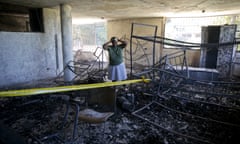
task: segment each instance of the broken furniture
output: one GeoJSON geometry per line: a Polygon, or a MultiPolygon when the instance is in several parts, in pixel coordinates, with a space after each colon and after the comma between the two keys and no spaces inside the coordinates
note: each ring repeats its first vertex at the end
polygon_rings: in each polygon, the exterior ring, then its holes
{"type": "Polygon", "coordinates": [[[83,79],[87,78],[89,73],[89,69],[91,65],[89,64],[77,61],[69,61],[64,68],[62,72],[60,72],[56,78],[58,79],[59,78],[62,76],[66,69],[70,70],[75,75],[71,81],[75,81],[77,78],[82,79],[83,79]]]}
{"type": "Polygon", "coordinates": [[[129,56],[128,56],[125,54],[126,67],[130,69],[130,77],[134,73],[140,72],[143,69],[147,67],[150,67],[155,64],[156,61],[154,60],[159,56],[156,54],[160,53],[159,49],[156,47],[157,29],[158,29],[157,25],[144,24],[138,23],[132,23],[131,33],[130,42],[130,51],[125,50],[125,52],[128,52],[129,56]],[[137,70],[137,66],[138,64],[141,69],[138,68],[137,70]],[[130,68],[127,66],[130,65],[130,68]]]}
{"type": "MultiPolygon", "coordinates": [[[[184,139],[191,143],[226,143],[238,138],[236,133],[240,131],[239,115],[240,111],[239,99],[240,91],[239,89],[240,83],[234,82],[212,81],[201,81],[188,78],[166,70],[154,69],[148,72],[150,75],[155,74],[159,74],[159,76],[155,76],[156,79],[151,81],[148,85],[153,87],[148,89],[153,89],[152,93],[148,91],[143,91],[143,95],[155,97],[152,100],[132,113],[135,116],[142,120],[150,123],[166,132],[171,133],[174,137],[184,139]],[[212,132],[213,129],[221,133],[226,133],[233,136],[233,138],[227,137],[215,137],[216,133],[212,132]],[[215,113],[209,113],[213,111],[215,113]]],[[[147,75],[145,72],[141,74],[147,75]]]]}
{"type": "Polygon", "coordinates": [[[111,112],[98,112],[92,109],[87,108],[83,110],[82,109],[79,113],[79,115],[78,119],[85,122],[93,124],[103,123],[107,121],[109,117],[110,117],[115,113],[111,112]]]}
{"type": "MultiPolygon", "coordinates": [[[[78,112],[79,117],[78,115],[78,120],[83,122],[87,124],[88,125],[87,129],[89,130],[89,135],[91,135],[90,131],[91,131],[89,126],[92,124],[102,124],[104,125],[103,128],[102,132],[103,136],[103,140],[105,137],[105,122],[115,113],[111,112],[99,112],[92,109],[87,108],[85,109],[84,109],[78,112]]],[[[82,129],[83,133],[85,133],[85,129],[82,129]]]]}
{"type": "MultiPolygon", "coordinates": [[[[66,103],[66,111],[64,117],[62,128],[63,128],[67,121],[67,118],[69,114],[69,107],[73,107],[75,115],[74,116],[73,129],[71,141],[73,142],[78,139],[78,132],[79,122],[84,122],[87,124],[104,124],[108,119],[110,117],[114,114],[115,110],[115,98],[115,90],[111,88],[107,87],[103,87],[105,88],[92,89],[84,91],[78,92],[73,93],[73,95],[78,95],[80,96],[75,96],[75,98],[70,98],[66,103]]],[[[103,135],[104,133],[104,128],[103,130],[103,135]]],[[[81,125],[80,128],[81,130],[81,125]]]]}
{"type": "Polygon", "coordinates": [[[93,76],[98,77],[96,76],[101,77],[102,80],[105,73],[103,67],[103,50],[101,47],[97,47],[93,53],[90,54],[94,56],[93,57],[92,59],[83,59],[85,60],[78,58],[81,56],[82,52],[81,51],[78,56],[78,52],[75,59],[68,62],[60,73],[58,74],[57,79],[61,77],[66,70],[70,70],[74,75],[75,76],[71,79],[71,83],[72,82],[80,80],[84,80],[93,76]],[[102,60],[100,59],[101,57],[102,59],[102,60]]]}
{"type": "MultiPolygon", "coordinates": [[[[143,97],[149,97],[150,100],[144,105],[138,106],[138,109],[132,113],[135,116],[144,121],[148,122],[164,131],[173,135],[175,139],[186,139],[187,142],[194,143],[225,143],[231,141],[232,139],[225,137],[214,137],[215,133],[211,131],[217,129],[216,131],[223,133],[228,133],[236,138],[238,138],[233,130],[239,131],[240,126],[239,121],[239,117],[235,116],[240,113],[239,97],[240,93],[239,89],[240,83],[218,81],[218,76],[222,69],[223,65],[217,68],[203,67],[198,68],[193,67],[189,67],[184,51],[196,47],[203,47],[208,45],[213,46],[218,46],[219,42],[201,44],[176,41],[165,38],[141,35],[132,35],[132,36],[137,39],[173,46],[179,48],[179,52],[171,53],[160,58],[159,62],[155,63],[151,67],[153,67],[132,75],[139,77],[144,76],[151,79],[150,83],[146,84],[141,90],[143,97]],[[209,111],[216,111],[210,114],[209,111]],[[197,124],[201,122],[201,126],[197,124]],[[206,113],[202,113],[203,110],[206,113]]],[[[220,46],[222,54],[227,53],[227,57],[224,62],[224,64],[229,63],[226,70],[228,74],[228,69],[231,64],[231,52],[227,51],[236,43],[231,42],[232,36],[230,41],[221,39],[223,43],[228,42],[220,46]]]]}
{"type": "Polygon", "coordinates": [[[176,73],[176,74],[184,76],[188,78],[197,80],[202,81],[216,81],[218,80],[219,72],[218,70],[213,68],[195,67],[188,66],[188,64],[186,56],[186,51],[185,49],[181,49],[177,51],[166,55],[161,58],[158,63],[154,65],[154,68],[159,68],[162,70],[166,70],[170,72],[176,73]]]}

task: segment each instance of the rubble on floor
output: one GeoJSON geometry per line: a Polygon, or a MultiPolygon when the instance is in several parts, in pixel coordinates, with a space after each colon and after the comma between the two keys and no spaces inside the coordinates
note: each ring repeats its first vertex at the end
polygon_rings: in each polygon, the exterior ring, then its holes
{"type": "MultiPolygon", "coordinates": [[[[167,81],[168,88],[162,87],[161,93],[155,93],[159,87],[152,83],[148,85],[144,84],[138,84],[129,86],[117,87],[117,109],[114,115],[109,118],[105,123],[97,124],[89,124],[78,120],[77,132],[73,137],[74,124],[76,111],[74,107],[70,107],[66,123],[63,125],[64,116],[66,111],[66,107],[69,100],[69,96],[74,97],[80,95],[71,92],[54,94],[40,95],[22,97],[0,98],[0,114],[1,122],[12,131],[25,140],[27,144],[57,144],[61,143],[82,144],[127,144],[144,144],[148,143],[155,144],[200,144],[205,143],[214,144],[234,144],[238,138],[240,131],[240,118],[239,85],[236,84],[228,86],[225,83],[221,84],[210,84],[215,86],[210,88],[208,84],[199,84],[190,85],[186,83],[178,83],[173,85],[167,81]]],[[[97,110],[104,110],[104,106],[98,105],[81,105],[80,110],[88,106],[97,110]]],[[[13,135],[9,136],[10,140],[13,135]]]]}

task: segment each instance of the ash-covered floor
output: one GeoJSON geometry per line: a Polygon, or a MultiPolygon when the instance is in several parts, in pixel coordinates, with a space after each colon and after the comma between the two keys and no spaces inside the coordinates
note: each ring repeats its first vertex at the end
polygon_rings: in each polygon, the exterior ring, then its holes
{"type": "MultiPolygon", "coordinates": [[[[239,83],[206,84],[198,83],[191,84],[182,82],[176,85],[176,81],[167,86],[167,90],[163,85],[161,88],[161,93],[155,93],[159,87],[158,83],[142,84],[131,85],[123,87],[117,87],[117,109],[114,115],[109,118],[104,124],[94,124],[88,125],[87,123],[79,121],[77,127],[77,133],[73,141],[73,136],[75,109],[71,106],[67,121],[62,128],[62,124],[66,108],[68,97],[75,97],[80,95],[73,92],[67,93],[29,96],[25,97],[1,98],[0,110],[1,124],[4,124],[5,129],[1,129],[1,133],[8,128],[9,134],[5,138],[15,139],[20,135],[27,144],[57,144],[62,143],[85,144],[131,144],[135,143],[144,144],[148,143],[157,144],[202,144],[206,143],[213,144],[233,144],[237,143],[240,131],[240,114],[239,83]],[[130,103],[134,97],[134,104],[130,103]],[[209,86],[214,85],[214,87],[209,86]]],[[[105,110],[104,106],[95,104],[87,106],[98,110],[105,110]]],[[[87,107],[83,104],[80,109],[87,107]]]]}
{"type": "MultiPolygon", "coordinates": [[[[68,117],[67,122],[63,128],[61,128],[65,111],[66,109],[66,104],[64,98],[67,95],[54,95],[44,95],[31,97],[17,98],[13,98],[1,99],[1,121],[3,122],[18,134],[15,135],[21,135],[28,144],[38,144],[42,143],[46,144],[67,143],[98,143],[110,143],[114,144],[116,143],[120,144],[131,143],[161,143],[162,141],[169,142],[168,138],[164,138],[161,133],[162,130],[155,127],[150,124],[139,119],[129,113],[129,111],[124,110],[118,107],[117,112],[111,117],[103,124],[95,124],[87,125],[86,123],[79,121],[78,128],[78,133],[76,139],[72,141],[73,127],[75,113],[74,109],[70,109],[70,112],[68,117]]],[[[97,106],[92,106],[96,109],[102,109],[97,106]]],[[[10,135],[10,138],[14,138],[14,135],[10,135]]]]}

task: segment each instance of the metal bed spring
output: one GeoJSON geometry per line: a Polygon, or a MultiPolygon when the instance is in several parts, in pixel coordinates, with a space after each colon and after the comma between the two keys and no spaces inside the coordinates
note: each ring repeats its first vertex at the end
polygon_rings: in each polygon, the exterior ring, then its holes
{"type": "MultiPolygon", "coordinates": [[[[135,49],[133,49],[134,51],[133,50],[131,54],[130,51],[131,50],[125,49],[124,52],[126,53],[124,57],[125,60],[129,61],[131,60],[130,57],[131,55],[132,57],[132,61],[137,61],[144,58],[149,62],[147,63],[151,63],[149,61],[148,55],[150,54],[147,54],[145,49],[146,41],[145,43],[141,43],[139,40],[135,40],[137,41],[132,43],[137,46],[133,48],[135,49]],[[139,53],[141,50],[143,54],[138,56],[139,57],[133,57],[135,55],[139,54],[139,53]]],[[[125,40],[129,41],[126,37],[125,40]]]]}
{"type": "Polygon", "coordinates": [[[240,98],[240,84],[239,82],[235,82],[217,81],[198,81],[190,79],[184,84],[187,86],[192,87],[193,91],[195,89],[199,89],[199,88],[204,92],[211,92],[213,94],[219,94],[232,95],[236,97],[240,98]]]}
{"type": "Polygon", "coordinates": [[[211,83],[212,85],[217,87],[218,86],[225,88],[227,88],[235,91],[236,90],[240,91],[240,82],[230,81],[229,82],[225,81],[211,81],[211,83]]]}
{"type": "Polygon", "coordinates": [[[186,74],[187,76],[189,75],[188,70],[188,65],[186,57],[186,51],[185,49],[181,49],[181,50],[168,54],[162,57],[153,67],[157,69],[168,70],[173,71],[173,72],[178,74],[181,75],[186,74]]]}
{"type": "MultiPolygon", "coordinates": [[[[208,93],[214,95],[224,95],[228,97],[239,98],[240,98],[240,82],[235,82],[215,81],[201,81],[193,79],[190,78],[175,72],[174,70],[158,68],[151,68],[145,71],[138,73],[132,75],[136,77],[140,77],[144,76],[146,78],[152,79],[151,82],[154,83],[158,82],[159,86],[163,88],[164,87],[169,89],[172,88],[185,87],[186,90],[196,90],[192,92],[203,92],[208,93]]],[[[160,93],[164,92],[163,90],[162,92],[159,90],[160,93]]]]}
{"type": "Polygon", "coordinates": [[[185,49],[166,55],[160,59],[158,63],[154,65],[155,70],[160,71],[161,71],[165,74],[166,72],[166,74],[178,77],[187,77],[184,79],[188,79],[187,83],[188,82],[193,82],[190,84],[192,84],[203,87],[208,87],[215,93],[219,92],[220,93],[226,93],[238,95],[240,96],[240,82],[228,81],[200,81],[194,80],[189,77],[188,64],[186,58],[186,50],[185,49]]]}
{"type": "Polygon", "coordinates": [[[188,99],[188,100],[201,102],[228,108],[236,109],[240,109],[240,89],[238,89],[239,85],[239,83],[228,82],[209,82],[199,81],[184,77],[168,71],[158,69],[158,71],[160,71],[162,75],[159,77],[162,77],[159,82],[157,95],[165,95],[167,94],[176,97],[184,99],[188,99]],[[211,99],[211,102],[208,101],[211,99]],[[233,87],[230,86],[232,85],[233,87]]]}
{"type": "MultiPolygon", "coordinates": [[[[164,87],[172,88],[182,90],[180,89],[181,87],[183,91],[184,89],[187,91],[191,90],[193,92],[203,92],[209,94],[216,95],[220,96],[223,95],[227,97],[240,98],[240,84],[239,82],[235,82],[215,81],[203,81],[195,80],[185,76],[179,74],[174,72],[176,71],[153,68],[152,71],[155,73],[160,74],[156,77],[159,77],[159,86],[164,87]]],[[[150,72],[149,70],[148,73],[150,72]]]]}
{"type": "MultiPolygon", "coordinates": [[[[228,105],[221,104],[216,102],[210,102],[209,103],[210,99],[203,100],[201,99],[194,98],[194,94],[190,93],[175,93],[177,94],[171,93],[166,93],[163,95],[159,95],[159,97],[167,99],[165,98],[173,98],[185,100],[185,101],[198,103],[212,105],[218,107],[220,107],[228,109],[240,110],[240,107],[237,106],[233,104],[230,107],[229,104],[231,104],[230,101],[228,105]],[[179,96],[180,95],[182,96],[179,96]]],[[[211,98],[211,101],[215,101],[213,100],[211,98]]]]}
{"type": "Polygon", "coordinates": [[[179,95],[180,95],[183,97],[191,99],[197,99],[203,101],[207,101],[212,100],[210,101],[215,101],[215,105],[216,104],[224,106],[232,106],[232,108],[239,109],[240,109],[240,103],[239,99],[240,99],[239,91],[231,93],[231,91],[227,90],[219,90],[219,92],[212,91],[217,89],[206,88],[200,87],[196,87],[192,89],[191,86],[187,85],[179,85],[179,87],[172,87],[166,92],[164,92],[164,94],[179,95]],[[236,94],[237,93],[239,94],[236,94]]]}
{"type": "MultiPolygon", "coordinates": [[[[157,86],[156,82],[158,82],[158,92],[154,92],[156,93],[151,95],[153,95],[157,94],[158,96],[166,98],[175,97],[189,101],[196,102],[194,103],[210,104],[210,105],[223,107],[229,109],[235,109],[240,110],[240,107],[230,106],[217,103],[214,103],[197,99],[193,97],[194,95],[198,94],[202,94],[209,95],[210,98],[214,96],[218,97],[235,98],[239,99],[239,95],[234,94],[239,93],[239,89],[233,94],[231,91],[232,86],[238,87],[240,83],[226,82],[204,82],[198,81],[184,77],[184,76],[176,74],[176,73],[165,70],[155,68],[138,74],[135,74],[135,76],[139,76],[143,75],[151,78],[155,74],[162,74],[157,76],[158,77],[157,81],[156,79],[151,81],[151,83],[155,83],[151,86],[157,86]],[[184,91],[180,88],[178,87],[183,87],[185,86],[192,86],[196,88],[196,91],[189,90],[188,88],[184,91]],[[179,94],[175,94],[178,92],[179,92],[187,94],[191,97],[188,97],[184,95],[179,96],[179,94]],[[212,90],[210,92],[209,87],[213,88],[217,93],[213,93],[212,90]],[[223,90],[219,93],[218,90],[220,89],[225,89],[227,90],[223,90]],[[174,80],[180,81],[179,83],[175,83],[177,82],[174,80]],[[165,92],[160,92],[161,90],[165,90],[165,92]],[[205,88],[202,92],[201,88],[205,88]],[[200,85],[201,87],[200,89],[199,87],[200,85]],[[163,89],[163,87],[165,88],[167,89],[163,89]],[[228,87],[225,86],[227,85],[228,87]]],[[[236,127],[240,127],[238,124],[231,123],[217,120],[192,114],[179,111],[163,105],[155,101],[133,112],[133,114],[141,119],[145,120],[165,130],[178,135],[192,139],[201,141],[206,142],[206,141],[201,139],[182,134],[175,131],[170,131],[172,130],[167,129],[151,120],[147,119],[143,116],[145,115],[140,113],[146,109],[150,111],[152,110],[148,108],[153,104],[157,104],[156,103],[163,108],[168,110],[186,115],[209,121],[214,122],[220,124],[236,127]]]]}
{"type": "Polygon", "coordinates": [[[200,118],[206,120],[217,123],[222,124],[228,126],[235,127],[239,129],[240,128],[240,124],[239,122],[240,118],[238,116],[240,112],[240,109],[237,109],[230,107],[202,101],[197,100],[193,100],[189,99],[179,96],[165,95],[164,97],[160,96],[160,98],[164,99],[163,101],[165,102],[164,105],[166,109],[170,109],[179,113],[186,113],[186,115],[192,115],[192,117],[200,118]],[[175,101],[174,109],[173,107],[172,109],[173,105],[169,104],[168,100],[165,100],[165,96],[166,97],[171,98],[172,101],[175,101]],[[228,112],[226,113],[222,113],[223,111],[228,112]],[[198,109],[195,108],[197,107],[198,109]]]}
{"type": "Polygon", "coordinates": [[[155,101],[153,101],[145,106],[133,112],[133,115],[137,116],[137,117],[150,123],[167,131],[178,135],[184,137],[191,139],[200,141],[206,143],[204,142],[208,143],[202,136],[202,138],[186,135],[188,134],[183,134],[180,132],[175,131],[177,130],[170,130],[161,125],[161,122],[157,123],[159,122],[156,123],[156,119],[158,118],[158,115],[154,116],[152,115],[154,110],[160,111],[162,108],[170,112],[168,113],[176,113],[181,114],[185,116],[190,117],[190,119],[196,119],[196,118],[202,121],[203,120],[209,122],[218,124],[229,127],[229,126],[232,127],[240,128],[240,125],[238,124],[232,123],[214,119],[209,117],[200,116],[185,112],[179,111],[181,110],[176,110],[174,109],[159,103],[155,101]],[[158,106],[159,108],[156,107],[156,103],[158,106]],[[152,116],[147,116],[150,114],[152,116]]]}
{"type": "Polygon", "coordinates": [[[185,79],[173,73],[166,71],[162,72],[168,75],[171,75],[172,77],[168,76],[171,78],[178,77],[181,80],[179,84],[176,80],[175,84],[171,83],[167,83],[172,80],[164,81],[160,81],[158,90],[157,95],[164,98],[176,98],[182,100],[183,100],[194,103],[206,104],[211,106],[220,107],[227,109],[230,109],[239,111],[240,109],[240,93],[239,95],[240,89],[235,88],[233,92],[231,85],[236,87],[239,86],[239,83],[227,82],[218,82],[220,83],[214,82],[214,83],[218,84],[216,85],[212,83],[202,82],[190,79],[185,79]],[[228,87],[224,86],[226,85],[230,85],[228,87]],[[220,84],[224,84],[225,85],[220,85],[220,84]],[[162,88],[164,87],[165,89],[162,88]]]}
{"type": "MultiPolygon", "coordinates": [[[[216,120],[195,115],[179,111],[166,106],[160,103],[156,102],[152,102],[147,105],[139,109],[132,113],[135,116],[152,124],[164,130],[177,135],[190,139],[205,143],[213,143],[209,141],[209,139],[213,138],[215,133],[206,132],[207,131],[208,131],[208,127],[200,128],[201,127],[199,124],[197,130],[195,137],[194,135],[187,134],[188,131],[192,131],[190,132],[192,133],[195,127],[194,125],[198,123],[201,123],[201,125],[211,125],[209,126],[215,125],[214,127],[217,127],[214,129],[219,129],[219,126],[216,125],[221,125],[222,125],[225,131],[225,127],[226,128],[234,127],[239,129],[240,125],[236,124],[233,124],[216,120]],[[161,114],[164,110],[167,114],[171,113],[171,118],[173,114],[174,115],[172,119],[167,118],[165,118],[169,116],[164,115],[164,117],[163,121],[159,120],[158,122],[159,117],[163,116],[163,114],[161,114]],[[202,134],[198,134],[199,130],[200,129],[202,130],[201,131],[206,133],[202,134]],[[187,123],[187,127],[186,125],[184,126],[180,124],[185,124],[187,123]],[[192,121],[192,123],[190,122],[186,122],[186,120],[191,121],[192,121]],[[179,121],[174,119],[183,119],[179,121]],[[188,129],[189,125],[193,127],[188,129]],[[182,117],[178,116],[176,115],[182,115],[182,117]],[[179,124],[181,126],[176,126],[176,124],[178,125],[179,124]],[[175,125],[171,127],[171,124],[175,125]],[[205,135],[203,136],[198,136],[200,135],[205,135]]],[[[215,141],[219,141],[217,138],[215,141]]]]}
{"type": "Polygon", "coordinates": [[[65,70],[67,69],[71,71],[74,75],[75,74],[74,78],[70,81],[73,81],[77,79],[78,78],[82,79],[87,77],[88,75],[89,70],[91,65],[86,63],[84,63],[77,61],[69,61],[60,73],[56,76],[56,80],[54,81],[59,82],[58,78],[59,79],[63,75],[65,70]]]}
{"type": "Polygon", "coordinates": [[[169,86],[176,86],[180,84],[184,79],[188,79],[184,76],[180,75],[174,71],[173,72],[171,71],[164,70],[160,68],[151,68],[139,73],[133,74],[133,77],[139,78],[143,77],[149,79],[151,79],[151,82],[145,86],[149,88],[147,89],[150,89],[155,90],[151,93],[154,94],[160,94],[169,90],[170,90],[171,87],[169,86]]]}
{"type": "Polygon", "coordinates": [[[173,53],[168,54],[162,57],[156,65],[156,68],[158,64],[167,64],[175,66],[187,66],[186,55],[186,50],[184,49],[182,49],[173,53]]]}
{"type": "Polygon", "coordinates": [[[237,100],[240,98],[240,83],[232,82],[226,82],[218,81],[220,82],[214,81],[200,81],[188,78],[173,71],[165,70],[158,68],[153,68],[140,73],[134,74],[135,77],[141,77],[143,76],[151,79],[151,83],[154,83],[154,85],[158,85],[158,90],[156,93],[160,94],[164,94],[168,92],[177,92],[175,91],[181,92],[197,94],[205,94],[206,96],[215,97],[220,97],[231,98],[237,100]]]}
{"type": "Polygon", "coordinates": [[[95,56],[95,60],[91,62],[75,61],[71,60],[67,63],[63,69],[56,77],[56,82],[58,82],[58,80],[57,79],[61,77],[66,69],[70,70],[75,76],[74,77],[71,81],[75,81],[80,79],[81,80],[87,79],[92,71],[96,71],[97,70],[102,71],[103,69],[103,52],[104,50],[100,47],[96,47],[95,51],[93,53],[94,58],[95,56]],[[99,66],[96,68],[93,67],[97,65],[99,66]],[[102,56],[102,59],[99,58],[102,56]]]}
{"type": "MultiPolygon", "coordinates": [[[[158,103],[162,107],[171,111],[173,111],[187,115],[201,119],[206,120],[207,120],[218,123],[231,126],[240,128],[240,124],[230,123],[232,122],[227,122],[219,120],[214,119],[209,117],[196,115],[189,112],[190,111],[186,112],[183,112],[183,110],[179,110],[180,109],[178,106],[178,110],[173,109],[175,108],[171,108],[171,106],[166,106],[166,104],[162,104],[158,103]]],[[[235,108],[226,106],[220,105],[213,103],[206,102],[198,100],[194,100],[175,95],[175,96],[167,94],[163,96],[159,96],[160,98],[165,99],[166,97],[171,98],[171,97],[178,98],[185,100],[187,101],[185,102],[190,102],[199,103],[200,105],[204,104],[212,106],[211,105],[218,107],[222,107],[224,109],[235,109],[235,108]]],[[[239,111],[240,109],[240,108],[236,108],[239,111]]],[[[146,95],[149,95],[147,92],[146,95]]]]}
{"type": "MultiPolygon", "coordinates": [[[[205,138],[203,137],[195,136],[191,136],[183,133],[164,126],[167,126],[163,124],[164,123],[160,121],[156,122],[156,118],[157,120],[159,117],[159,115],[155,115],[153,111],[156,110],[159,112],[161,107],[161,105],[159,103],[155,102],[151,102],[145,106],[133,112],[132,114],[137,117],[154,125],[168,132],[179,136],[184,137],[188,139],[194,140],[199,142],[204,143],[213,144],[205,138]]],[[[169,120],[168,122],[170,122],[169,120]]]]}

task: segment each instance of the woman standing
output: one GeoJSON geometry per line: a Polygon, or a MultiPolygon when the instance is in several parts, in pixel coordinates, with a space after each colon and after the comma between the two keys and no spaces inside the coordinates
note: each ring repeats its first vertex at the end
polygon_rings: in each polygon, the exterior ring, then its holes
{"type": "Polygon", "coordinates": [[[109,60],[108,75],[108,79],[112,80],[113,81],[117,81],[126,80],[127,78],[126,68],[123,59],[123,49],[126,48],[127,44],[127,42],[117,38],[118,37],[112,37],[109,41],[104,44],[103,45],[103,49],[108,50],[109,56],[109,60]]]}

